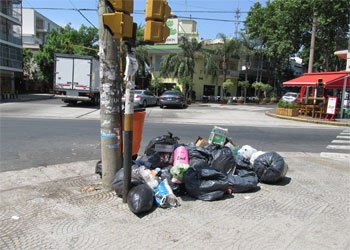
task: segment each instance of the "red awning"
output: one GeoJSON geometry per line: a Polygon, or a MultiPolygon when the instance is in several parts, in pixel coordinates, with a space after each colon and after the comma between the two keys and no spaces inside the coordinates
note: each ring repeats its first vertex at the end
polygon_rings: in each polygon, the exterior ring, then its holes
{"type": "Polygon", "coordinates": [[[338,72],[327,72],[307,73],[303,74],[303,76],[287,81],[283,83],[283,86],[296,86],[303,87],[310,86],[314,87],[318,81],[320,79],[324,80],[323,81],[325,89],[326,88],[343,88],[344,83],[344,79],[347,78],[347,86],[345,87],[349,88],[350,86],[350,71],[342,71],[338,72]]]}

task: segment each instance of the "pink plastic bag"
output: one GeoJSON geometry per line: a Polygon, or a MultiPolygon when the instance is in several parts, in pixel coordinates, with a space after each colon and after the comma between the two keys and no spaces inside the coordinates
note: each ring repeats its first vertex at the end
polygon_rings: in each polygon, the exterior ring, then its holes
{"type": "Polygon", "coordinates": [[[180,164],[189,164],[188,153],[187,149],[185,147],[181,146],[179,147],[177,147],[174,152],[174,159],[173,166],[176,166],[180,164]]]}

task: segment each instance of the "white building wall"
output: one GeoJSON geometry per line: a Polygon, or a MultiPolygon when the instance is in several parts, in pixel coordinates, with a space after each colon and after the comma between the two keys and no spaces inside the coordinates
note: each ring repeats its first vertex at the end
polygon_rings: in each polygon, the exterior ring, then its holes
{"type": "Polygon", "coordinates": [[[34,9],[27,9],[23,8],[22,11],[22,16],[23,20],[22,25],[22,34],[25,35],[34,35],[35,33],[35,22],[34,13],[34,9]]]}

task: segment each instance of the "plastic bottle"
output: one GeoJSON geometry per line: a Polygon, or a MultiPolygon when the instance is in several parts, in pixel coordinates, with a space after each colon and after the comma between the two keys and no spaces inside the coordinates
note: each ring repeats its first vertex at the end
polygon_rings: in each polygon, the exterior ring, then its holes
{"type": "Polygon", "coordinates": [[[151,173],[153,172],[149,169],[145,168],[145,166],[141,166],[140,169],[140,173],[146,184],[152,188],[153,189],[155,189],[159,184],[159,178],[155,175],[151,173]]]}

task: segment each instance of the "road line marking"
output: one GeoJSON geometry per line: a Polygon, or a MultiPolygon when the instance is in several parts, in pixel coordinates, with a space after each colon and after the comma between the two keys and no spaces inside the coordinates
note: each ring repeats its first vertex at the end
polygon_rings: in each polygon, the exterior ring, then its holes
{"type": "Polygon", "coordinates": [[[330,158],[341,158],[346,159],[346,158],[350,159],[350,154],[342,153],[337,153],[325,152],[321,152],[320,155],[321,157],[330,158]]]}
{"type": "Polygon", "coordinates": [[[350,144],[350,140],[334,140],[330,143],[335,143],[346,144],[350,144]]]}
{"type": "Polygon", "coordinates": [[[349,137],[350,133],[350,132],[343,132],[341,133],[339,134],[341,135],[345,135],[343,136],[348,135],[349,137]]]}
{"type": "Polygon", "coordinates": [[[335,138],[346,139],[350,139],[350,136],[338,136],[335,138]]]}
{"type": "Polygon", "coordinates": [[[325,148],[330,149],[339,149],[346,150],[350,150],[350,144],[349,146],[347,145],[329,145],[325,148]]]}

